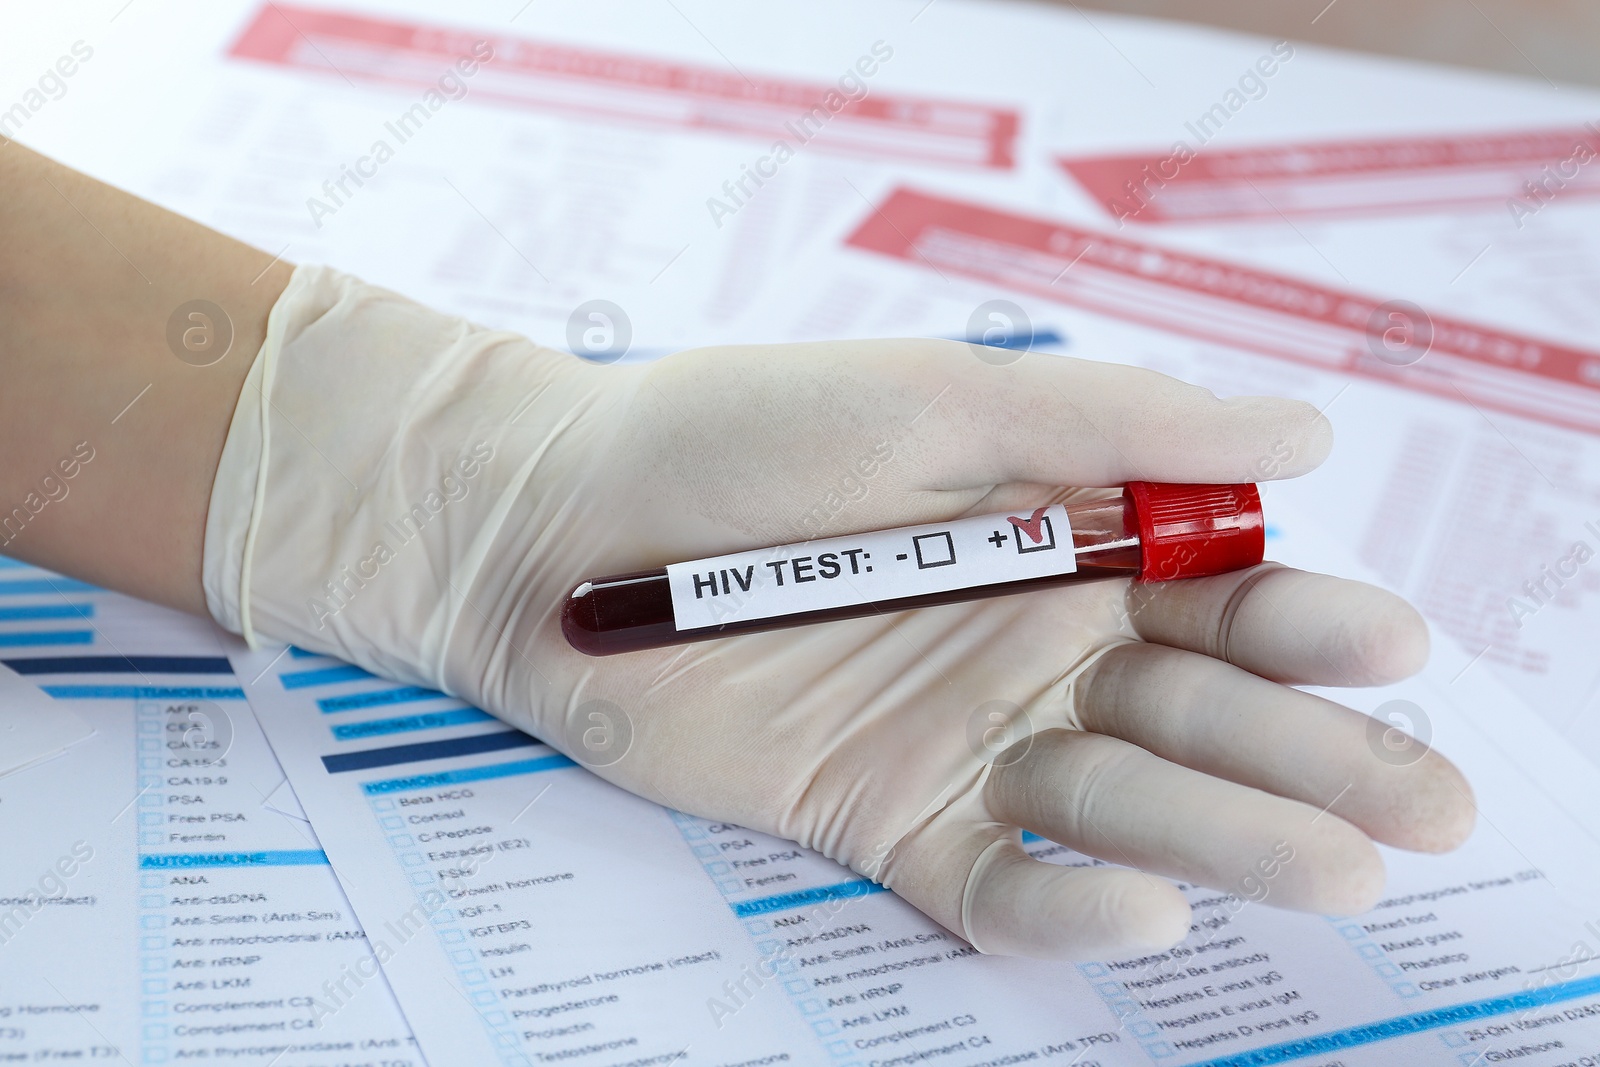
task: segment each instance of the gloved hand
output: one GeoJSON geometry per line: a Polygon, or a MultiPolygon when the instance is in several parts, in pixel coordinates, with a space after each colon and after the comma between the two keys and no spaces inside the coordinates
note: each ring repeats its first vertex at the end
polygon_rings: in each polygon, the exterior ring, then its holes
{"type": "Polygon", "coordinates": [[[994,367],[962,343],[910,340],[695,350],[646,365],[599,366],[451,318],[328,269],[301,267],[271,313],[267,340],[241,396],[212,492],[203,565],[208,606],[226,628],[292,642],[464,698],[541,738],[625,789],[687,811],[793,839],[874,878],[985,952],[1085,959],[1166,946],[1187,934],[1190,908],[1164,876],[1235,891],[1269,870],[1268,903],[1328,913],[1359,913],[1376,901],[1384,876],[1372,839],[1411,849],[1446,850],[1463,841],[1474,819],[1469,790],[1456,769],[1433,752],[1402,768],[1373,755],[1363,715],[1287,685],[1373,685],[1415,672],[1426,659],[1426,627],[1402,600],[1358,583],[1274,567],[1153,587],[1113,581],[597,659],[576,653],[560,634],[560,604],[577,580],[811,537],[1029,508],[1133,480],[1229,482],[1305,473],[1329,450],[1329,425],[1306,404],[1262,397],[1227,400],[1152,372],[1037,354],[994,367]],[[632,744],[601,759],[584,748],[594,700],[621,708],[632,744]],[[1021,850],[1019,826],[1120,866],[1072,868],[1034,861],[1021,850]]]}

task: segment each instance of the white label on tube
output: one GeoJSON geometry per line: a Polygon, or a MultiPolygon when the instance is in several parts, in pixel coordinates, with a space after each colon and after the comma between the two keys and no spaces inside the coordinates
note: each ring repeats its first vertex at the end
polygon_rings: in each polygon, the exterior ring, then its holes
{"type": "Polygon", "coordinates": [[[675,564],[667,566],[676,630],[688,630],[875,602],[881,603],[928,594],[1075,572],[1077,568],[1071,531],[1065,507],[1058,504],[1023,513],[993,515],[816,540],[675,564]]]}

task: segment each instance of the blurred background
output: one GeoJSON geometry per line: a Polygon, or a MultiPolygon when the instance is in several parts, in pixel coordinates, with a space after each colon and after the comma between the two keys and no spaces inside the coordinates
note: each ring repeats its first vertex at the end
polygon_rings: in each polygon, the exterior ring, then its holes
{"type": "Polygon", "coordinates": [[[1323,0],[1056,0],[1066,6],[1173,19],[1401,57],[1480,68],[1563,83],[1600,84],[1600,4],[1590,0],[1323,0]]]}

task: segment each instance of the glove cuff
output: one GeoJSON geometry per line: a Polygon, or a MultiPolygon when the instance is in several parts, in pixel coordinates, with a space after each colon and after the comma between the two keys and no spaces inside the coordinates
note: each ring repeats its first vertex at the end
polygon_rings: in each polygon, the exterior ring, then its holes
{"type": "Polygon", "coordinates": [[[508,520],[516,530],[538,525],[517,504],[541,498],[528,486],[549,445],[601,390],[602,380],[585,364],[508,332],[487,330],[326,267],[300,265],[269,315],[266,339],[246,379],[222,452],[208,508],[201,577],[208,609],[219,623],[254,645],[258,636],[282,640],[347,660],[396,680],[452,691],[474,688],[482,663],[456,663],[458,677],[450,678],[450,645],[465,614],[472,648],[489,647],[506,625],[495,597],[515,582],[496,571],[477,586],[486,560],[496,561],[495,537],[508,520]],[[493,620],[465,599],[470,596],[493,607],[493,620]]]}
{"type": "Polygon", "coordinates": [[[268,412],[277,358],[287,336],[297,333],[308,319],[320,314],[317,300],[307,298],[325,288],[323,282],[334,273],[323,267],[299,265],[269,314],[266,335],[243,384],[220,457],[209,501],[203,547],[202,582],[208,612],[223,628],[242,636],[253,650],[258,644],[251,618],[249,588],[252,555],[265,495],[270,426],[268,412]]]}

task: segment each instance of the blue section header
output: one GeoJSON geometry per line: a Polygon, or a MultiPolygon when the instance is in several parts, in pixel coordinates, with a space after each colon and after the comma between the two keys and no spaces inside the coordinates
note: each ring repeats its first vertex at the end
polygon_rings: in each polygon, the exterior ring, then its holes
{"type": "Polygon", "coordinates": [[[98,588],[83,582],[66,578],[55,577],[35,579],[16,579],[0,581],[0,595],[44,595],[60,593],[78,593],[99,592],[98,588]]]}
{"type": "Polygon", "coordinates": [[[568,757],[560,754],[509,763],[371,782],[363,785],[363,792],[369,796],[424,789],[540,772],[576,766],[568,757]]]}
{"type": "Polygon", "coordinates": [[[62,645],[86,645],[94,643],[94,632],[87,630],[65,630],[61,631],[33,631],[0,633],[0,647],[24,647],[62,645]]]}
{"type": "Polygon", "coordinates": [[[278,676],[280,681],[285,690],[290,690],[356,680],[370,679],[376,677],[362,668],[347,664],[334,667],[286,672],[278,676]]]}
{"type": "Polygon", "coordinates": [[[401,703],[444,698],[445,694],[435,690],[411,686],[324,698],[317,701],[320,711],[329,713],[383,706],[401,703]]]}
{"type": "Polygon", "coordinates": [[[59,604],[0,607],[0,621],[64,619],[92,618],[94,614],[94,604],[59,604]]]}
{"type": "Polygon", "coordinates": [[[826,901],[862,897],[888,891],[884,886],[865,880],[854,880],[834,885],[803,890],[730,904],[737,917],[746,918],[821,903],[826,901]]]}
{"type": "Polygon", "coordinates": [[[491,720],[492,716],[477,709],[469,708],[363,722],[338,724],[331,729],[334,738],[341,741],[450,726],[491,720]]]}
{"type": "Polygon", "coordinates": [[[1042,329],[995,340],[988,340],[981,336],[972,336],[955,340],[964,340],[968,343],[1003,349],[1029,349],[1035,346],[1064,346],[1065,340],[1059,332],[1051,329],[1042,329]]]}
{"type": "Polygon", "coordinates": [[[1600,993],[1600,975],[1537,989],[1396,1017],[1205,1061],[1191,1067],[1268,1067],[1308,1057],[1324,1055],[1356,1047],[1532,1009],[1600,993]]]}
{"type": "Polygon", "coordinates": [[[50,696],[60,699],[180,700],[246,700],[242,688],[204,687],[176,687],[109,685],[48,685],[40,687],[50,696]]]}
{"type": "Polygon", "coordinates": [[[54,674],[149,673],[182,674],[232,674],[231,665],[225,657],[177,656],[136,656],[107,655],[103,656],[57,656],[3,660],[5,664],[20,674],[29,675],[54,674]]]}
{"type": "Polygon", "coordinates": [[[141,855],[139,864],[142,869],[218,868],[325,865],[329,862],[325,852],[318,850],[268,850],[270,851],[149,855],[141,855]]]}
{"type": "Polygon", "coordinates": [[[330,774],[483,753],[540,744],[536,739],[520,731],[509,730],[498,732],[323,756],[324,769],[330,774]]]}

